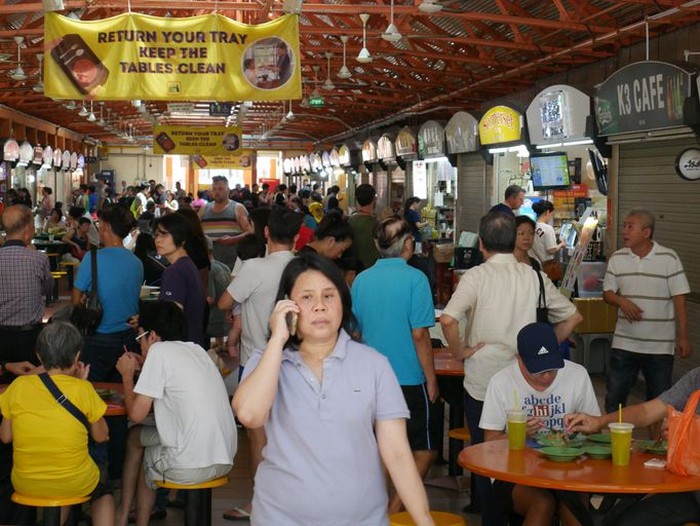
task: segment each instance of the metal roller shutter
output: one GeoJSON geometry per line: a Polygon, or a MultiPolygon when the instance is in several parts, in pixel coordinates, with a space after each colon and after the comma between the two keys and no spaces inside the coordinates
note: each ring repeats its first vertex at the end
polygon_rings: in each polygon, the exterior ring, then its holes
{"type": "Polygon", "coordinates": [[[459,154],[458,159],[457,191],[456,218],[457,238],[462,231],[478,232],[479,220],[489,208],[488,204],[486,184],[487,178],[487,171],[491,171],[491,167],[487,166],[482,156],[478,153],[469,153],[467,154],[459,154]]]}
{"type": "Polygon", "coordinates": [[[691,290],[688,306],[688,322],[690,342],[694,349],[694,355],[686,360],[675,360],[674,378],[700,365],[700,256],[700,206],[699,199],[700,181],[685,181],[675,173],[675,158],[687,148],[699,146],[695,139],[681,139],[671,141],[623,144],[619,145],[618,205],[615,220],[617,227],[617,246],[622,246],[622,224],[627,211],[636,206],[646,207],[656,215],[655,241],[675,250],[681,259],[689,281],[691,290]]]}

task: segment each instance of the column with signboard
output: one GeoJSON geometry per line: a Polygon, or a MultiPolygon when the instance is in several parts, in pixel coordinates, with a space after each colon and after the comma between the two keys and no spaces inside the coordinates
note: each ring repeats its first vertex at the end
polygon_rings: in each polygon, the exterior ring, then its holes
{"type": "Polygon", "coordinates": [[[467,112],[459,111],[452,116],[445,127],[445,137],[448,160],[457,170],[454,194],[455,212],[455,238],[459,238],[460,232],[465,231],[477,232],[478,223],[486,208],[486,176],[490,169],[478,148],[478,120],[467,112]]]}

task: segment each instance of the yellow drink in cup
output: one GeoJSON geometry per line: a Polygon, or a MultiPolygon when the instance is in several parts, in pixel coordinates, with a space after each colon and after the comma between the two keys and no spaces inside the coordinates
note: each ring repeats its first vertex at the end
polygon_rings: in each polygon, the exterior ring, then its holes
{"type": "Polygon", "coordinates": [[[520,410],[512,410],[507,412],[507,432],[509,440],[509,448],[515,450],[520,450],[525,448],[527,424],[527,416],[525,412],[520,410]]]}
{"type": "Polygon", "coordinates": [[[625,466],[629,465],[632,434],[634,428],[634,424],[628,423],[610,423],[609,427],[611,434],[612,462],[616,466],[625,466]]]}

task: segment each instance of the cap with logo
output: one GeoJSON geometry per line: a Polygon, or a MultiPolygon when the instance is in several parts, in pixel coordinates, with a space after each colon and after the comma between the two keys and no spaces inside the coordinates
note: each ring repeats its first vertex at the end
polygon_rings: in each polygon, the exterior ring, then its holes
{"type": "Polygon", "coordinates": [[[556,335],[552,326],[546,323],[532,323],[522,328],[518,334],[517,339],[518,352],[528,372],[532,374],[536,374],[551,370],[560,369],[564,367],[564,361],[562,357],[556,335]]]}

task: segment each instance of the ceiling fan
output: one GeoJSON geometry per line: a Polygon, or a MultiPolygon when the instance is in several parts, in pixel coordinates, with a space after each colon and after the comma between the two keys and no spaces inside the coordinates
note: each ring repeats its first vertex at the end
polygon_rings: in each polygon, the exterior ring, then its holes
{"type": "Polygon", "coordinates": [[[25,37],[21,36],[15,36],[14,40],[17,45],[17,67],[9,72],[8,74],[11,79],[18,81],[22,81],[27,80],[28,76],[22,67],[21,62],[21,48],[24,43],[25,37]]]}

